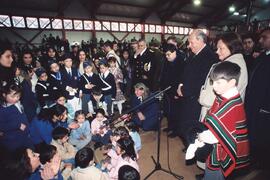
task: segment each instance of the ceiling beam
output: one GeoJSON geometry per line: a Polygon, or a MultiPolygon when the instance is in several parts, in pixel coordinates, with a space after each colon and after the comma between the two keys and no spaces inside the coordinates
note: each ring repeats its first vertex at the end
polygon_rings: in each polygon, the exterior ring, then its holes
{"type": "Polygon", "coordinates": [[[89,13],[90,15],[91,20],[92,19],[96,19],[96,15],[99,8],[102,4],[103,4],[104,0],[94,1],[96,0],[80,0],[80,1],[83,6],[83,8],[84,6],[89,13]]]}
{"type": "Polygon", "coordinates": [[[149,6],[138,5],[130,4],[122,2],[114,2],[106,0],[104,1],[103,2],[103,3],[115,5],[125,6],[129,6],[137,8],[149,8],[149,6]]]}
{"type": "Polygon", "coordinates": [[[140,23],[145,23],[146,19],[153,13],[156,12],[162,7],[170,1],[172,0],[167,1],[169,0],[157,0],[155,4],[146,10],[146,12],[142,15],[140,19],[140,23]]]}
{"type": "MultiPolygon", "coordinates": [[[[205,22],[213,21],[215,19],[220,19],[220,17],[224,17],[224,13],[226,15],[228,14],[228,10],[229,6],[236,2],[238,0],[226,0],[224,3],[220,4],[219,8],[215,8],[215,10],[208,13],[204,16],[203,16],[194,22],[193,23],[195,27],[199,25],[200,23],[205,22]]],[[[245,1],[246,3],[246,0],[244,0],[241,2],[245,1]]]]}
{"type": "MultiPolygon", "coordinates": [[[[216,18],[211,19],[210,23],[209,21],[208,24],[210,26],[212,26],[232,16],[233,14],[228,11],[228,7],[225,12],[221,15],[216,18]]],[[[247,6],[249,5],[247,4],[249,0],[243,0],[238,2],[242,4],[238,4],[237,7],[235,4],[236,11],[238,11],[246,7],[247,6]]],[[[240,22],[239,20],[238,22],[240,22]]]]}
{"type": "Polygon", "coordinates": [[[172,6],[173,7],[168,8],[164,15],[161,18],[162,22],[166,22],[168,20],[178,12],[181,8],[190,3],[192,2],[189,0],[184,0],[180,1],[176,0],[171,4],[172,6]]]}

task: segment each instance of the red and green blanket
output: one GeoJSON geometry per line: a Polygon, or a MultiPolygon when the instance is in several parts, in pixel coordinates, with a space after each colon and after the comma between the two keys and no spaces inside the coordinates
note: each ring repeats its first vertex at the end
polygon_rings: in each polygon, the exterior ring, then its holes
{"type": "Polygon", "coordinates": [[[204,120],[204,123],[215,136],[218,139],[219,143],[213,145],[214,147],[212,153],[208,157],[207,164],[209,169],[216,170],[221,169],[225,177],[231,174],[233,170],[249,165],[249,148],[248,133],[244,108],[243,103],[239,94],[229,99],[222,97],[217,97],[215,100],[213,105],[207,114],[204,120]]]}

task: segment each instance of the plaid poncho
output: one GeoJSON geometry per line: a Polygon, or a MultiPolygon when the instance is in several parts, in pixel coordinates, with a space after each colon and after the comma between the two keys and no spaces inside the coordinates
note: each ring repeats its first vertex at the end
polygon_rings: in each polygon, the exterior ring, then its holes
{"type": "Polygon", "coordinates": [[[214,147],[212,153],[208,157],[207,164],[209,169],[216,170],[221,169],[225,177],[231,174],[234,169],[240,168],[248,165],[249,161],[249,148],[248,133],[247,129],[245,113],[243,103],[241,99],[239,94],[231,98],[227,99],[223,97],[217,97],[214,102],[213,106],[211,108],[208,112],[204,120],[205,124],[218,140],[219,142],[213,145],[214,147]]]}

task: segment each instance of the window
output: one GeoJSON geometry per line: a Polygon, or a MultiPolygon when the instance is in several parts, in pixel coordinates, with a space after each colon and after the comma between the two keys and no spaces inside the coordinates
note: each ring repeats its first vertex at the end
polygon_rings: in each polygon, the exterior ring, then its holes
{"type": "Polygon", "coordinates": [[[127,31],[127,24],[125,23],[120,23],[120,31],[127,31]]]}
{"type": "Polygon", "coordinates": [[[64,19],[63,22],[64,25],[64,29],[68,29],[69,30],[73,29],[73,27],[72,20],[66,19],[64,19]]]}
{"type": "Polygon", "coordinates": [[[11,27],[11,22],[9,16],[5,15],[0,15],[0,27],[6,26],[7,27],[11,27]]]}
{"type": "Polygon", "coordinates": [[[45,28],[46,26],[46,30],[47,29],[51,28],[50,19],[48,18],[40,18],[39,20],[40,24],[40,28],[45,28]]]}
{"type": "Polygon", "coordinates": [[[151,33],[155,33],[155,25],[149,25],[149,32],[151,33]]]}
{"type": "Polygon", "coordinates": [[[183,27],[179,27],[179,34],[184,34],[184,28],[183,27]]]}
{"type": "Polygon", "coordinates": [[[136,26],[132,23],[128,23],[128,31],[130,32],[134,32],[134,27],[136,26]]]}
{"type": "Polygon", "coordinates": [[[160,25],[156,25],[156,33],[161,33],[162,31],[162,27],[160,25]]]}
{"type": "Polygon", "coordinates": [[[174,32],[173,30],[174,34],[179,34],[179,28],[178,27],[174,27],[174,32]]]}
{"type": "Polygon", "coordinates": [[[149,26],[150,25],[146,24],[144,26],[144,32],[149,32],[149,26]]]}
{"type": "Polygon", "coordinates": [[[109,26],[111,25],[110,22],[102,22],[103,26],[102,25],[102,30],[106,31],[110,31],[111,27],[109,26]]]}
{"type": "Polygon", "coordinates": [[[23,17],[19,16],[12,16],[12,18],[13,26],[19,28],[25,28],[25,22],[23,17]]]}
{"type": "Polygon", "coordinates": [[[38,22],[37,18],[30,17],[26,17],[26,21],[28,29],[29,28],[38,28],[38,22]]]}
{"type": "Polygon", "coordinates": [[[172,26],[168,26],[168,32],[169,34],[173,33],[173,27],[172,26]]]}
{"type": "Polygon", "coordinates": [[[98,21],[96,21],[94,22],[95,26],[95,30],[101,30],[101,23],[98,21]]]}
{"type": "Polygon", "coordinates": [[[189,28],[184,28],[184,33],[185,35],[189,34],[189,28]]]}
{"type": "Polygon", "coordinates": [[[55,29],[62,29],[62,20],[60,19],[54,19],[52,22],[52,28],[55,29]]]}
{"type": "Polygon", "coordinates": [[[112,22],[111,25],[111,30],[114,31],[119,31],[119,23],[115,22],[112,22]]]}
{"type": "Polygon", "coordinates": [[[83,30],[83,24],[81,20],[75,20],[73,21],[74,25],[74,29],[77,30],[83,30]]]}
{"type": "Polygon", "coordinates": [[[87,30],[93,30],[93,22],[91,21],[86,21],[85,19],[84,24],[84,29],[87,30]]]}
{"type": "Polygon", "coordinates": [[[142,32],[142,25],[140,24],[136,24],[135,27],[135,32],[142,32]]]}

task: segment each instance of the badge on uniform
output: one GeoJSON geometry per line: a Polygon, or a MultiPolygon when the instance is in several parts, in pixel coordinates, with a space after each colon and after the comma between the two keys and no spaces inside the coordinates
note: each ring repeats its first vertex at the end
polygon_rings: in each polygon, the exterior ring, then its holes
{"type": "Polygon", "coordinates": [[[147,63],[145,63],[144,66],[144,71],[148,72],[149,71],[150,71],[151,66],[151,62],[147,63]]]}

